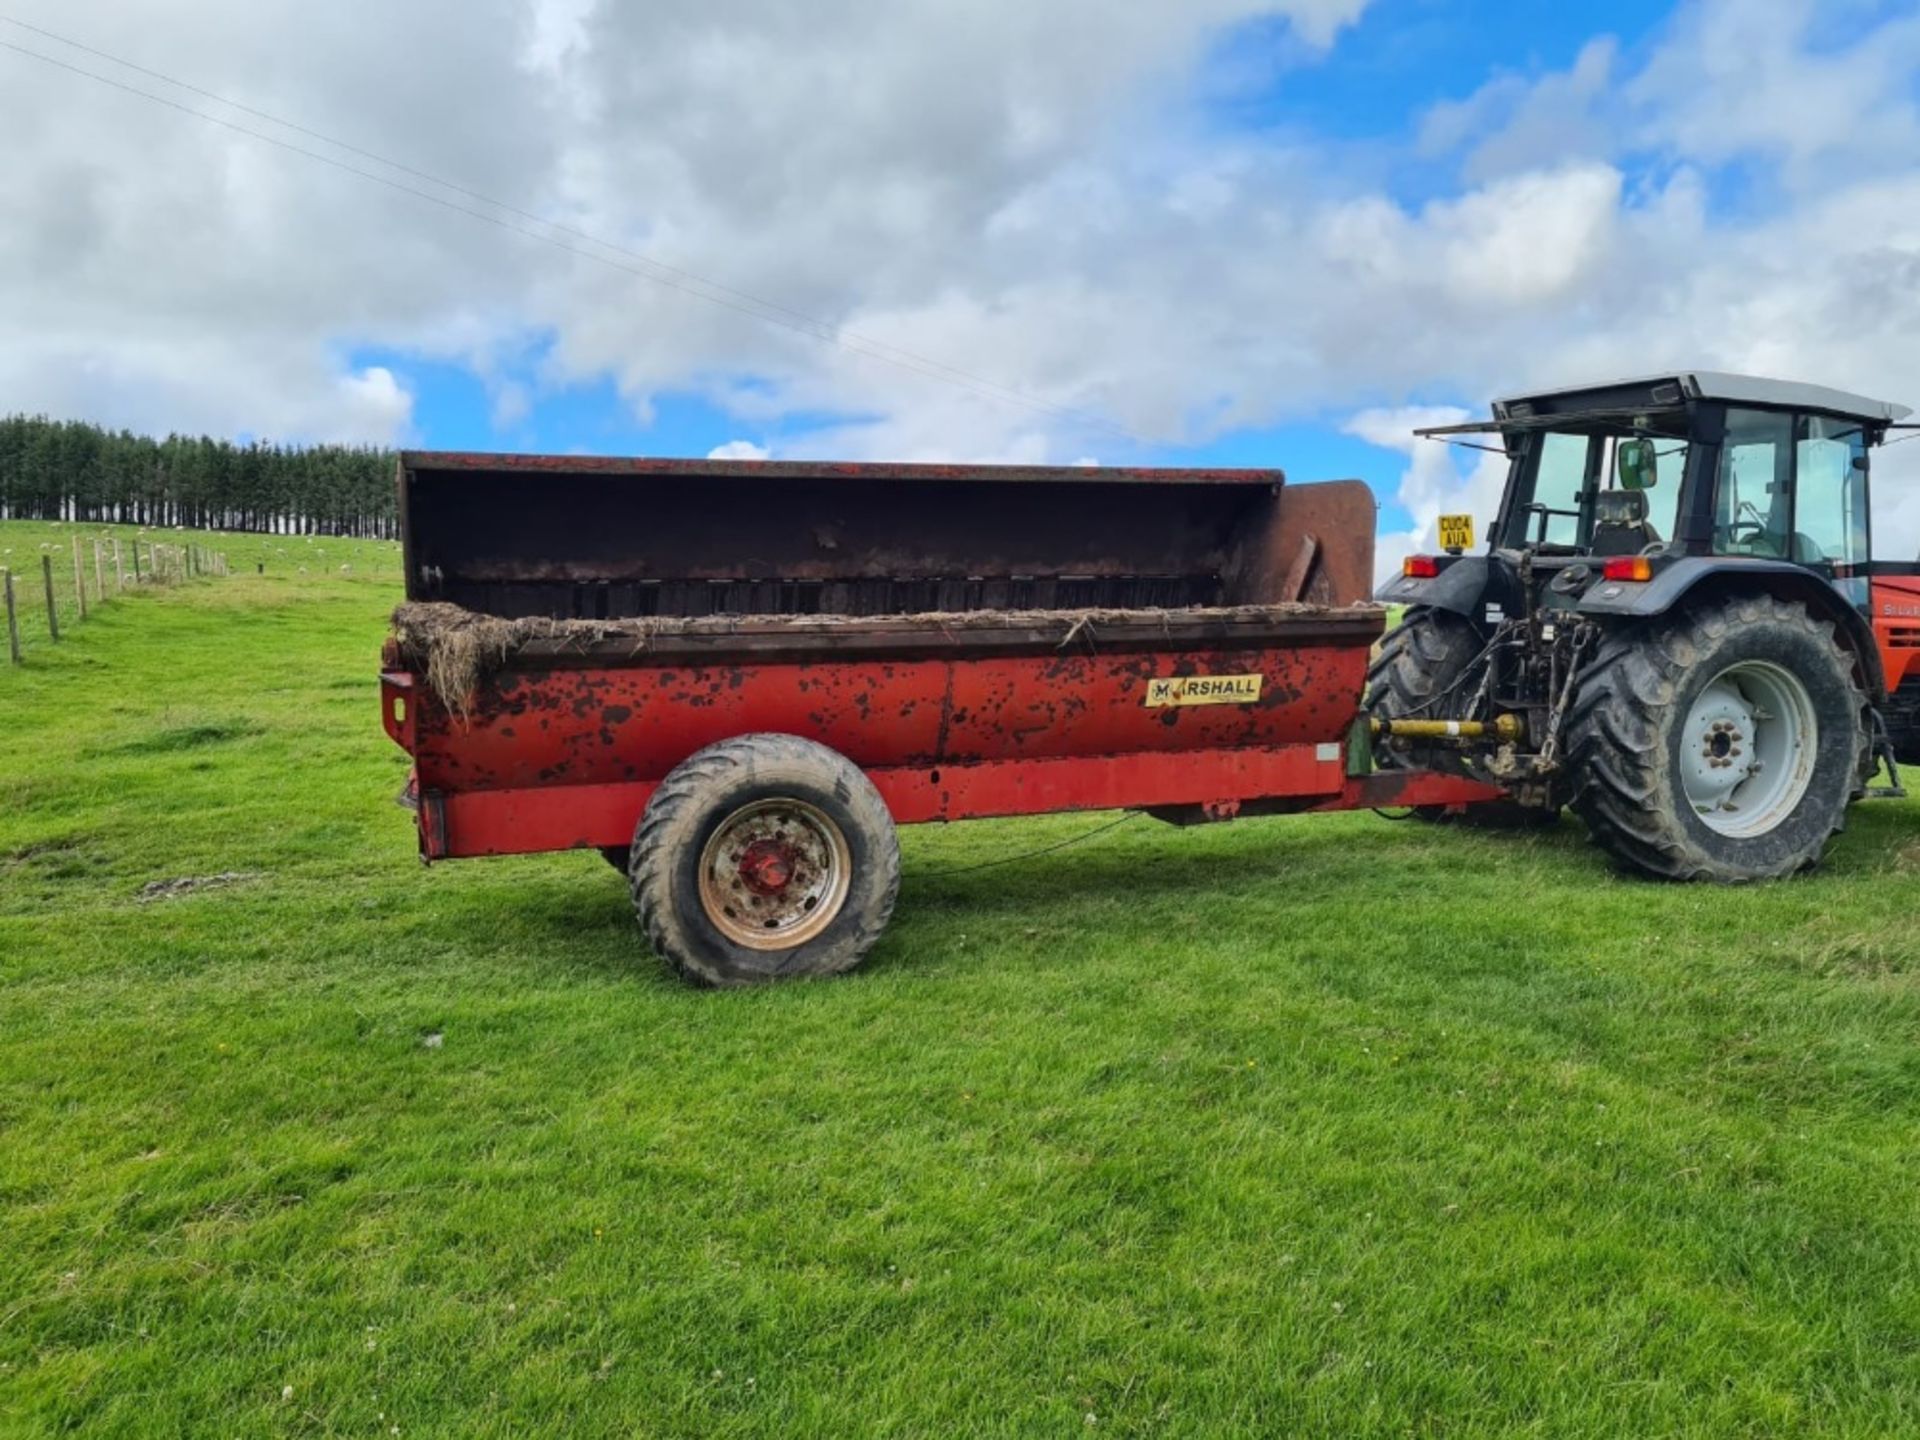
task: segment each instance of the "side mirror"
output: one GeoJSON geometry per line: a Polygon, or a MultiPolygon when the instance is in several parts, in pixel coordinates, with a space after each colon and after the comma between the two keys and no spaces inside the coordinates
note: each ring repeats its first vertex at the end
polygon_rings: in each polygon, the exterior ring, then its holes
{"type": "Polygon", "coordinates": [[[1616,474],[1621,488],[1632,491],[1638,491],[1653,487],[1657,481],[1657,474],[1654,441],[1645,439],[1621,440],[1616,447],[1616,474]]]}

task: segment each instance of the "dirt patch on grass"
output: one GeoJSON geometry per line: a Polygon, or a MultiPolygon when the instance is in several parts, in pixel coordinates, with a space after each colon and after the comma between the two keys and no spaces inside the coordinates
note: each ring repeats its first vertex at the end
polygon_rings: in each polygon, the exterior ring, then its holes
{"type": "Polygon", "coordinates": [[[138,902],[144,904],[173,898],[205,890],[221,888],[258,878],[257,872],[223,872],[215,875],[152,881],[143,886],[137,897],[138,902]]]}
{"type": "Polygon", "coordinates": [[[264,733],[264,727],[246,720],[224,720],[167,728],[135,740],[111,747],[102,753],[118,755],[147,755],[176,753],[230,742],[264,733]]]}
{"type": "Polygon", "coordinates": [[[65,878],[84,872],[91,859],[86,850],[92,836],[69,835],[25,844],[0,855],[0,869],[37,871],[44,872],[48,878],[65,878]]]}

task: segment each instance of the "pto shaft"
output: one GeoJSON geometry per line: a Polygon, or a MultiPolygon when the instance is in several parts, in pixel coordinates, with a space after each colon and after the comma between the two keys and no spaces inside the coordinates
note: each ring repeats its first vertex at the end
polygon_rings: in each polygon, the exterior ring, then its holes
{"type": "Polygon", "coordinates": [[[1371,734],[1380,737],[1397,736],[1418,739],[1497,739],[1503,741],[1520,741],[1525,735],[1525,726],[1522,717],[1513,713],[1502,713],[1491,721],[1371,718],[1371,734]]]}

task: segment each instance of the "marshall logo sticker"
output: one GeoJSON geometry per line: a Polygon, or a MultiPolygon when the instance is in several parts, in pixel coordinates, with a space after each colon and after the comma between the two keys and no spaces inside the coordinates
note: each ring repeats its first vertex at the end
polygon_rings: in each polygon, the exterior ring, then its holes
{"type": "Polygon", "coordinates": [[[1180,677],[1159,677],[1150,679],[1144,703],[1148,708],[1229,704],[1249,704],[1259,701],[1264,676],[1257,674],[1180,677]]]}

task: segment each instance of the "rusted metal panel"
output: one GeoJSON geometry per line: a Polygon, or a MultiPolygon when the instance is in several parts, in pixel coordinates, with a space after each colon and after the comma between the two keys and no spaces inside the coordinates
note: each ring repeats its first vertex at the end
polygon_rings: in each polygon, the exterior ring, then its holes
{"type": "MultiPolygon", "coordinates": [[[[1289,488],[1276,471],[1137,471],[407,454],[400,465],[409,599],[445,599],[519,624],[480,629],[457,611],[405,611],[452,615],[472,654],[493,657],[454,711],[425,683],[412,640],[388,647],[382,723],[414,757],[423,851],[431,858],[626,844],[652,791],[673,766],[716,741],[759,731],[809,737],[865,769],[899,822],[1128,807],[1206,816],[1395,803],[1466,803],[1488,789],[1441,777],[1347,777],[1346,744],[1383,614],[1369,605],[1374,501],[1357,481],[1289,488]]],[[[458,667],[428,642],[432,673],[444,683],[458,667]]]]}
{"type": "Polygon", "coordinates": [[[381,680],[382,723],[390,739],[411,755],[417,747],[416,731],[417,711],[415,698],[420,689],[411,673],[389,669],[382,672],[381,680]]]}
{"type": "MultiPolygon", "coordinates": [[[[1380,637],[1385,622],[1382,607],[1369,605],[1337,608],[1253,607],[1167,611],[1090,611],[924,614],[893,616],[796,616],[693,617],[671,621],[546,624],[536,621],[514,632],[511,667],[519,670],[863,659],[975,658],[1019,654],[1154,654],[1309,646],[1368,646],[1380,637]]],[[[409,635],[421,631],[420,647],[431,651],[433,629],[448,615],[469,618],[445,607],[403,606],[395,621],[409,635]]]]}
{"type": "Polygon", "coordinates": [[[419,455],[401,472],[409,599],[443,599],[496,615],[578,616],[817,610],[876,613],[939,609],[1219,603],[1221,571],[1247,514],[1272,490],[1273,478],[1259,473],[1237,480],[1164,478],[1158,484],[1098,470],[989,472],[988,468],[920,467],[909,484],[903,467],[833,467],[717,462],[629,462],[624,467],[531,469],[523,463],[450,471],[419,455]],[[1022,593],[991,594],[994,585],[1022,593]]]}
{"type": "Polygon", "coordinates": [[[441,471],[460,474],[504,472],[534,477],[553,475],[643,476],[687,479],[711,476],[741,476],[774,479],[880,480],[910,482],[962,480],[970,482],[1095,484],[1116,481],[1156,487],[1172,484],[1207,484],[1273,486],[1285,484],[1285,473],[1278,468],[1047,466],[942,463],[722,460],[681,457],[620,457],[489,452],[405,451],[398,456],[402,472],[441,471]]]}
{"type": "Polygon", "coordinates": [[[446,791],[655,780],[694,751],[727,736],[762,731],[798,735],[826,745],[866,768],[1284,745],[1341,741],[1354,717],[1369,652],[1364,635],[1356,641],[1250,650],[1028,655],[950,660],[659,665],[503,671],[482,686],[463,723],[426,695],[419,695],[415,756],[424,790],[446,791]],[[1149,686],[1156,677],[1250,675],[1260,676],[1259,696],[1249,704],[1150,707],[1149,686]]]}
{"type": "Polygon", "coordinates": [[[1352,604],[1369,598],[1373,589],[1373,558],[1378,509],[1370,488],[1360,481],[1337,481],[1285,487],[1271,493],[1241,528],[1226,571],[1226,603],[1271,603],[1299,601],[1331,605],[1352,604]],[[1303,556],[1303,541],[1310,536],[1316,542],[1310,555],[1303,556]]]}
{"type": "MultiPolygon", "coordinates": [[[[1201,820],[1395,806],[1464,805],[1502,797],[1494,786],[1434,772],[1382,772],[1362,777],[1345,777],[1343,760],[1325,758],[1317,745],[996,761],[941,768],[901,767],[868,771],[899,824],[1139,807],[1177,819],[1182,808],[1201,820]]],[[[628,845],[657,782],[634,782],[475,791],[436,797],[433,812],[442,817],[434,833],[435,859],[628,845]]]]}
{"type": "Polygon", "coordinates": [[[1303,534],[1313,534],[1322,553],[1298,586],[1313,601],[1345,603],[1366,599],[1371,585],[1372,500],[1356,481],[1288,488],[1280,471],[826,464],[409,453],[399,465],[400,503],[408,595],[508,617],[599,618],[644,615],[811,613],[884,614],[936,610],[1220,605],[1279,601],[1303,534]]]}
{"type": "MultiPolygon", "coordinates": [[[[994,761],[950,767],[885,767],[867,771],[897,822],[904,823],[1177,804],[1202,794],[1219,803],[1282,792],[1327,799],[1346,782],[1341,761],[1322,758],[1316,746],[1295,746],[994,761]]],[[[462,792],[445,796],[445,854],[454,857],[624,845],[629,843],[656,781],[462,792]]]]}

